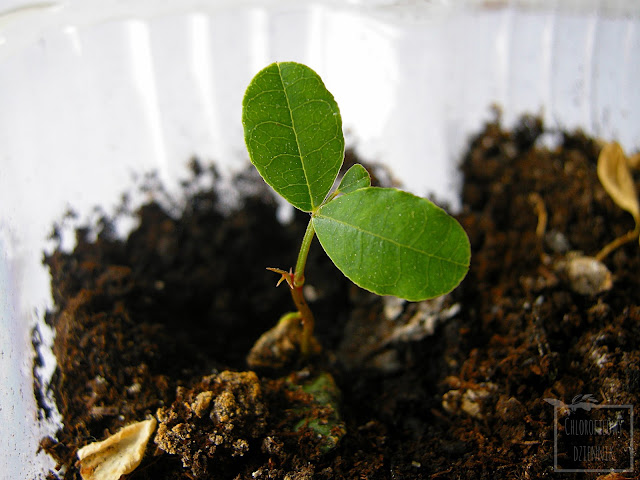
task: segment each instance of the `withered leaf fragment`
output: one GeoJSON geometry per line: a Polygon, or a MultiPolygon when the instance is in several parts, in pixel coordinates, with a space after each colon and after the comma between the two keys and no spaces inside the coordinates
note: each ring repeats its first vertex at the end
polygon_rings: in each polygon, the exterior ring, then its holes
{"type": "Polygon", "coordinates": [[[134,423],[123,428],[103,441],[92,443],[78,450],[78,456],[81,476],[85,480],[118,480],[123,475],[130,473],[140,464],[150,437],[156,427],[155,417],[150,419],[134,423]]]}
{"type": "Polygon", "coordinates": [[[636,224],[640,224],[640,206],[629,163],[620,145],[616,141],[605,145],[601,151],[598,160],[597,171],[599,179],[604,188],[618,206],[629,212],[634,218],[636,224]]]}
{"type": "Polygon", "coordinates": [[[615,141],[604,145],[598,159],[597,170],[598,178],[606,191],[617,205],[632,215],[635,222],[635,228],[631,231],[607,245],[595,256],[598,260],[602,259],[617,247],[638,237],[640,232],[640,205],[631,170],[631,163],[625,154],[621,146],[615,141]]]}

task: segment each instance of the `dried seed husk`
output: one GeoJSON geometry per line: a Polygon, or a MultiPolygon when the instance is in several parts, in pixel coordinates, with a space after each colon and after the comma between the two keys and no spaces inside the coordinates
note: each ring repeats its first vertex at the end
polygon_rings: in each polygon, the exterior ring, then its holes
{"type": "Polygon", "coordinates": [[[103,441],[92,443],[78,450],[77,454],[79,462],[81,476],[85,480],[118,480],[121,476],[132,472],[140,464],[150,437],[156,427],[156,418],[134,423],[123,428],[103,441]]]}

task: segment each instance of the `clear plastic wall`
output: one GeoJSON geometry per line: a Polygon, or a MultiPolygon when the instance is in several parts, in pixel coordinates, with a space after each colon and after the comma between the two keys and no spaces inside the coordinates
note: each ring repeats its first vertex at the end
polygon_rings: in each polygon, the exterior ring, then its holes
{"type": "MultiPolygon", "coordinates": [[[[320,74],[340,105],[349,144],[366,160],[387,164],[408,190],[457,206],[460,181],[456,166],[468,138],[492,117],[491,104],[499,105],[508,126],[525,112],[539,114],[549,126],[571,129],[579,127],[596,136],[619,140],[628,151],[640,147],[640,7],[635,2],[381,1],[221,1],[209,0],[24,2],[12,0],[0,7],[0,468],[6,478],[34,478],[52,462],[36,452],[39,437],[52,432],[56,425],[38,423],[32,384],[31,329],[51,305],[48,274],[41,262],[53,222],[70,206],[86,219],[94,206],[114,207],[135,176],[155,169],[171,191],[186,174],[186,162],[192,155],[220,164],[226,172],[247,164],[241,125],[241,100],[245,87],[256,72],[273,61],[295,60],[308,64],[320,74]]],[[[49,361],[44,373],[54,368],[49,361]]]]}

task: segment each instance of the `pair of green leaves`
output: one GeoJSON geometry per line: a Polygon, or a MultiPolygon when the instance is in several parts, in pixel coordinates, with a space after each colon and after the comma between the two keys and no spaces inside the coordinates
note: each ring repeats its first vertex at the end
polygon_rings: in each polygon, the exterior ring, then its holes
{"type": "Polygon", "coordinates": [[[243,102],[243,122],[245,139],[251,161],[268,184],[296,208],[310,213],[313,227],[324,250],[338,268],[357,285],[380,295],[392,295],[414,301],[435,297],[451,291],[465,276],[469,267],[470,251],[468,238],[458,222],[428,200],[396,189],[371,187],[368,172],[360,165],[355,165],[347,171],[337,189],[330,193],[344,159],[344,141],[341,116],[334,98],[314,71],[299,63],[287,62],[269,65],[257,74],[247,88],[243,102]]]}

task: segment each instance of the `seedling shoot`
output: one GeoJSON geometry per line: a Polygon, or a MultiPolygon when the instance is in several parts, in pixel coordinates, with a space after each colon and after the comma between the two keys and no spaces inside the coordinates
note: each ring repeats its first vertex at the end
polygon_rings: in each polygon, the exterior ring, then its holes
{"type": "Polygon", "coordinates": [[[372,187],[366,169],[357,163],[348,170],[335,190],[331,191],[343,163],[345,145],[338,105],[317,74],[307,66],[292,62],[270,64],[255,76],[244,93],[242,118],[245,140],[250,159],[266,183],[295,207],[310,214],[310,220],[304,235],[294,270],[270,269],[282,275],[279,283],[286,280],[297,309],[296,315],[304,325],[300,349],[303,355],[308,354],[314,326],[314,317],[303,295],[306,259],[313,239],[316,235],[325,252],[341,272],[357,285],[379,295],[392,295],[411,301],[418,301],[440,296],[454,289],[466,275],[470,261],[470,247],[468,237],[458,222],[430,201],[397,189],[372,187]]]}

